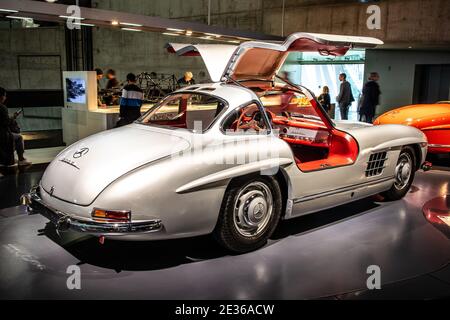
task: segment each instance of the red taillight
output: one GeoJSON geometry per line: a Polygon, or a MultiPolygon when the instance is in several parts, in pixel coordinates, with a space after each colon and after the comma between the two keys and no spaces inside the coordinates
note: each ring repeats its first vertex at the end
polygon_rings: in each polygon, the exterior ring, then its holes
{"type": "Polygon", "coordinates": [[[104,220],[113,221],[124,222],[131,221],[131,211],[113,210],[109,210],[94,208],[92,212],[92,217],[96,220],[104,220]]]}

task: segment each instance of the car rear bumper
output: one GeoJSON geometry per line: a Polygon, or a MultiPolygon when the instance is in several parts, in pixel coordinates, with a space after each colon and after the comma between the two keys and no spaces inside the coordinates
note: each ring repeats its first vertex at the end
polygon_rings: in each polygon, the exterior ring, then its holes
{"type": "Polygon", "coordinates": [[[160,231],[163,229],[162,220],[156,219],[141,221],[119,222],[101,222],[90,219],[78,217],[66,214],[49,206],[43,202],[39,195],[39,187],[37,186],[31,189],[30,193],[24,194],[21,198],[21,203],[27,206],[27,210],[29,214],[41,214],[52,222],[56,227],[60,231],[72,230],[83,233],[108,236],[133,235],[160,231]]]}

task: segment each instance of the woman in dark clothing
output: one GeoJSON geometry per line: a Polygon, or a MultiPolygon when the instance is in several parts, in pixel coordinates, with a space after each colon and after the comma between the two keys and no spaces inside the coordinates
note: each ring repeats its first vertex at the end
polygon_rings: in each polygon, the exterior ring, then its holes
{"type": "Polygon", "coordinates": [[[381,93],[379,85],[377,82],[379,79],[378,73],[374,72],[370,74],[369,80],[364,86],[362,93],[362,99],[361,106],[359,112],[360,116],[360,120],[369,123],[373,123],[373,119],[376,111],[376,107],[379,103],[379,97],[381,93]]]}
{"type": "Polygon", "coordinates": [[[330,111],[331,107],[331,100],[329,92],[329,88],[326,86],[324,86],[321,94],[318,98],[318,100],[319,102],[327,113],[330,111]]]}
{"type": "Polygon", "coordinates": [[[13,122],[20,113],[16,112],[16,113],[12,119],[9,116],[8,109],[4,104],[6,100],[6,90],[0,87],[0,166],[11,166],[15,165],[14,149],[17,153],[19,161],[18,162],[19,166],[24,166],[31,165],[31,162],[27,161],[24,157],[24,146],[23,137],[17,132],[11,132],[15,129],[11,129],[13,122]]]}

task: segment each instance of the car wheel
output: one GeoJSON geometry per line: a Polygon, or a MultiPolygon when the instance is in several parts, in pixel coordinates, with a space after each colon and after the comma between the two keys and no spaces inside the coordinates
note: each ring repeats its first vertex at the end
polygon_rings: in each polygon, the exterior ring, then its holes
{"type": "Polygon", "coordinates": [[[415,175],[415,159],[414,150],[410,147],[404,147],[401,152],[395,169],[395,181],[391,189],[386,192],[382,194],[386,200],[394,201],[403,198],[407,194],[410,189],[414,179],[415,175]]]}
{"type": "Polygon", "coordinates": [[[240,179],[233,181],[227,190],[224,198],[218,222],[214,232],[215,237],[221,245],[230,250],[236,252],[241,253],[255,250],[265,245],[268,239],[274,231],[280,219],[282,207],[282,197],[280,188],[278,182],[273,177],[265,176],[259,176],[249,179],[240,179]]]}

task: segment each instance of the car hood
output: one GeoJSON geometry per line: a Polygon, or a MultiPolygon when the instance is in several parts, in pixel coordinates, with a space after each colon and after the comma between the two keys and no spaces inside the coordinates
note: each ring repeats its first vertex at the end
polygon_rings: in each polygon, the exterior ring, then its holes
{"type": "Polygon", "coordinates": [[[336,120],[338,121],[334,121],[334,123],[337,129],[344,131],[358,129],[365,128],[373,126],[374,125],[366,123],[353,121],[341,120],[336,120]]]}
{"type": "Polygon", "coordinates": [[[383,124],[399,124],[412,125],[421,128],[426,127],[430,125],[435,125],[437,118],[442,116],[449,117],[450,115],[450,104],[422,104],[418,105],[413,105],[400,108],[390,111],[385,113],[375,120],[374,124],[378,125],[383,124]]]}
{"type": "Polygon", "coordinates": [[[102,191],[111,183],[123,175],[139,167],[187,149],[190,145],[183,135],[174,131],[134,124],[129,126],[100,133],[87,138],[67,148],[56,157],[44,173],[41,183],[42,188],[53,197],[72,203],[88,207],[102,191]]]}

